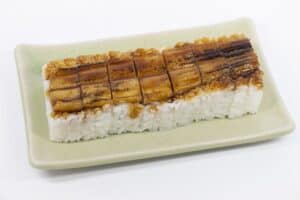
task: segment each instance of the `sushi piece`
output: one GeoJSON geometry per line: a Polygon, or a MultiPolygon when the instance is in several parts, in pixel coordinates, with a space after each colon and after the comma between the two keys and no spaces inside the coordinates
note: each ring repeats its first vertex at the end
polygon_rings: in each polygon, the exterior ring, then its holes
{"type": "Polygon", "coordinates": [[[44,85],[50,140],[60,142],[67,142],[94,139],[122,133],[166,130],[186,125],[203,120],[210,120],[214,118],[234,118],[249,114],[257,113],[263,94],[263,73],[259,66],[259,61],[252,47],[250,40],[240,33],[228,37],[212,38],[202,38],[194,42],[184,43],[180,42],[173,47],[160,50],[154,49],[137,49],[133,51],[125,52],[114,51],[106,54],[86,55],[49,62],[43,66],[44,85]]]}

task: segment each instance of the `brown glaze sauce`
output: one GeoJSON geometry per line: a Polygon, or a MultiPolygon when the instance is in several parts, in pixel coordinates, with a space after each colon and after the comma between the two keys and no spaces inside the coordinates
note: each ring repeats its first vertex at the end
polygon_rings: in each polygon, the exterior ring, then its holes
{"type": "Polygon", "coordinates": [[[155,112],[158,109],[155,103],[171,102],[177,99],[189,100],[203,92],[207,92],[229,88],[233,90],[240,85],[252,85],[260,89],[263,88],[263,73],[259,68],[259,62],[249,39],[242,35],[233,35],[229,37],[222,37],[215,39],[203,38],[198,40],[193,43],[177,43],[175,47],[166,49],[161,52],[155,49],[138,49],[132,52],[110,52],[107,54],[101,54],[80,56],[76,58],[67,58],[63,60],[53,61],[47,64],[45,71],[45,79],[49,81],[50,85],[46,93],[51,102],[53,111],[52,118],[65,117],[72,113],[78,114],[79,113],[91,114],[101,110],[104,105],[127,103],[129,104],[129,117],[134,119],[138,117],[144,108],[144,105],[150,105],[150,110],[155,112]]]}

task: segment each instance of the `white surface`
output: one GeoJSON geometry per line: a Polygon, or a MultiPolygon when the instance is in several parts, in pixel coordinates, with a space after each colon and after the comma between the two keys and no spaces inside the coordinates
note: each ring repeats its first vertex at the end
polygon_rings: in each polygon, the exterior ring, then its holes
{"type": "Polygon", "coordinates": [[[280,92],[297,125],[300,121],[299,66],[300,46],[299,37],[300,33],[299,22],[300,15],[298,1],[234,1],[229,0],[218,3],[214,0],[200,1],[190,1],[186,0],[181,3],[157,1],[122,1],[118,2],[110,1],[103,3],[99,1],[50,1],[46,2],[25,0],[27,1],[0,1],[0,89],[1,93],[0,104],[0,200],[13,199],[90,199],[144,199],[252,199],[284,199],[295,200],[300,198],[300,137],[298,129],[290,135],[273,141],[260,144],[192,154],[187,156],[181,156],[142,162],[68,171],[48,172],[34,169],[28,164],[22,111],[16,69],[14,61],[13,49],[17,43],[61,43],[146,32],[157,31],[203,24],[207,24],[243,16],[250,16],[256,24],[262,47],[280,92]]]}

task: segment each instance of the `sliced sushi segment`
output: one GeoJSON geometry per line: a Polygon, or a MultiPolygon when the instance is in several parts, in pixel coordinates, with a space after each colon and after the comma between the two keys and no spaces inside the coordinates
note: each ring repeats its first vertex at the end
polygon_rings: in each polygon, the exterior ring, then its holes
{"type": "Polygon", "coordinates": [[[109,63],[108,67],[109,77],[111,81],[115,81],[116,80],[132,78],[136,77],[135,66],[134,68],[134,63],[131,56],[129,52],[125,53],[117,52],[109,52],[109,63]]]}
{"type": "Polygon", "coordinates": [[[81,99],[78,99],[70,101],[66,100],[60,100],[53,102],[52,103],[53,111],[56,112],[73,112],[82,110],[83,106],[82,105],[82,101],[81,99]]]}
{"type": "Polygon", "coordinates": [[[195,61],[196,62],[206,60],[208,60],[221,56],[221,53],[219,49],[218,48],[218,43],[216,39],[206,38],[203,38],[196,40],[191,46],[195,61]]]}
{"type": "Polygon", "coordinates": [[[49,91],[49,98],[50,98],[52,102],[63,101],[65,101],[80,100],[81,94],[80,87],[73,87],[75,88],[71,88],[61,89],[53,90],[49,91]]]}
{"type": "Polygon", "coordinates": [[[47,75],[46,77],[49,79],[48,89],[47,94],[54,112],[70,112],[79,111],[83,108],[82,103],[80,96],[81,95],[80,90],[80,83],[78,75],[78,67],[77,69],[78,64],[75,59],[68,58],[68,59],[54,61],[49,63],[46,69],[47,75]]]}
{"type": "Polygon", "coordinates": [[[112,102],[111,91],[108,76],[107,74],[108,56],[104,54],[97,54],[95,55],[89,55],[81,56],[77,57],[77,61],[79,64],[78,75],[80,82],[80,89],[83,107],[84,109],[89,108],[103,107],[106,104],[111,104],[112,102]]]}
{"type": "Polygon", "coordinates": [[[173,48],[171,48],[163,50],[163,53],[167,68],[170,71],[181,69],[187,67],[195,66],[194,65],[195,59],[192,51],[192,47],[190,44],[182,43],[184,44],[179,43],[173,48]]]}
{"type": "Polygon", "coordinates": [[[233,35],[230,37],[222,37],[218,39],[220,52],[221,52],[222,56],[226,57],[230,57],[239,55],[247,52],[252,50],[252,46],[249,39],[244,37],[243,35],[233,35]]]}
{"type": "Polygon", "coordinates": [[[182,44],[178,43],[174,48],[170,48],[163,51],[164,57],[166,61],[166,64],[171,83],[174,91],[174,95],[179,95],[200,85],[201,79],[200,73],[195,63],[195,59],[192,50],[192,46],[189,44],[182,44]]]}
{"type": "Polygon", "coordinates": [[[141,77],[154,76],[166,73],[165,65],[162,54],[157,50],[155,49],[137,49],[137,50],[133,52],[133,57],[138,77],[143,78],[141,77]]]}
{"type": "Polygon", "coordinates": [[[249,87],[250,89],[249,82],[250,80],[256,70],[259,70],[258,65],[259,64],[257,56],[254,52],[249,40],[242,35],[234,35],[230,37],[225,37],[219,38],[219,45],[223,55],[226,59],[226,64],[230,69],[230,77],[235,85],[234,91],[234,95],[229,112],[227,116],[230,118],[234,118],[245,114],[249,112],[248,108],[248,104],[253,104],[249,100],[249,87]]]}
{"type": "Polygon", "coordinates": [[[114,81],[111,82],[112,95],[114,103],[116,104],[121,103],[137,103],[141,102],[142,98],[140,90],[139,82],[137,78],[133,78],[129,79],[125,79],[114,81]]]}
{"type": "MultiPolygon", "coordinates": [[[[226,61],[218,47],[218,42],[215,40],[211,40],[207,38],[203,38],[203,39],[195,41],[194,45],[193,46],[193,51],[197,65],[201,74],[202,80],[202,85],[206,87],[211,88],[211,86],[213,86],[222,79],[222,85],[224,85],[224,80],[229,78],[228,77],[230,72],[230,68],[226,63],[226,61]]],[[[219,87],[218,84],[217,87],[219,87]]]]}
{"type": "Polygon", "coordinates": [[[108,81],[104,81],[106,82],[90,84],[81,85],[81,90],[83,103],[83,107],[86,108],[100,107],[106,104],[110,104],[112,103],[111,92],[110,87],[108,81]]]}
{"type": "Polygon", "coordinates": [[[199,71],[195,65],[191,66],[180,69],[169,71],[171,81],[173,86],[174,92],[175,95],[179,95],[192,89],[198,86],[200,86],[201,80],[200,74],[199,71]]]}
{"type": "Polygon", "coordinates": [[[79,78],[77,73],[77,69],[68,70],[68,69],[66,70],[59,70],[59,72],[60,74],[55,77],[52,78],[48,81],[50,82],[49,89],[53,90],[58,89],[70,88],[79,86],[79,78]]]}
{"type": "Polygon", "coordinates": [[[166,101],[170,98],[171,98],[173,94],[171,84],[169,79],[167,73],[155,76],[144,77],[140,79],[141,88],[143,96],[143,102],[144,104],[148,104],[152,102],[159,102],[166,101]]]}
{"type": "Polygon", "coordinates": [[[91,64],[82,66],[80,66],[79,71],[79,75],[80,83],[83,84],[87,84],[101,82],[108,81],[107,70],[106,64],[104,63],[99,63],[95,64],[91,64]]]}

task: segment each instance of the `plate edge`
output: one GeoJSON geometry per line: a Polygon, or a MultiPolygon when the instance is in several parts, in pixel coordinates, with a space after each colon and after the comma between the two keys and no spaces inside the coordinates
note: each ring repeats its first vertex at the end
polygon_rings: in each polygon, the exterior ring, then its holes
{"type": "MultiPolygon", "coordinates": [[[[29,130],[27,118],[26,113],[26,107],[24,106],[26,103],[25,96],[23,92],[24,89],[22,85],[23,80],[21,72],[22,70],[18,61],[22,57],[19,52],[23,46],[27,46],[27,44],[20,44],[16,46],[14,53],[17,67],[19,82],[19,86],[21,94],[23,110],[23,114],[26,131],[27,145],[27,149],[29,157],[29,161],[32,166],[37,168],[46,169],[55,169],[74,168],[70,166],[76,163],[62,164],[63,165],[69,165],[67,166],[60,166],[57,163],[53,165],[59,166],[58,167],[41,162],[34,158],[33,152],[31,152],[30,137],[28,132],[29,130]]],[[[213,25],[228,23],[233,23],[236,21],[243,21],[248,24],[254,33],[255,40],[259,41],[257,35],[255,26],[252,20],[249,18],[242,17],[244,18],[239,18],[234,20],[226,21],[218,23],[215,23],[208,25],[190,27],[179,29],[166,30],[157,32],[147,33],[138,34],[125,36],[108,38],[98,39],[97,41],[121,38],[126,38],[139,36],[159,33],[163,32],[167,33],[168,32],[184,30],[191,29],[198,27],[215,26],[213,25]]],[[[276,134],[274,133],[275,136],[270,138],[269,139],[283,135],[286,133],[290,132],[295,129],[295,124],[290,115],[286,107],[283,102],[279,92],[276,86],[271,72],[267,70],[270,76],[271,81],[277,95],[278,95],[279,101],[284,113],[288,119],[290,123],[284,132],[276,136],[276,134]]],[[[259,141],[268,140],[268,139],[261,139],[263,140],[258,140],[251,142],[240,143],[235,145],[230,144],[217,147],[206,148],[208,149],[226,147],[229,146],[235,146],[241,144],[251,143],[259,141]]],[[[72,43],[64,44],[60,45],[76,45],[85,42],[92,42],[96,41],[96,40],[90,40],[88,41],[84,41],[72,43]]],[[[264,55],[260,47],[259,49],[262,57],[266,65],[268,66],[264,55]]],[[[100,165],[95,163],[90,165],[84,164],[77,167],[85,166],[89,166],[100,165]]],[[[28,45],[31,46],[43,46],[48,47],[50,45],[28,45]]],[[[157,157],[161,157],[165,155],[159,155],[155,156],[147,157],[148,158],[157,157]]],[[[180,152],[176,153],[172,153],[166,155],[186,153],[184,152],[180,152]]],[[[207,149],[201,149],[199,150],[193,150],[196,151],[202,151],[207,149]]],[[[88,162],[94,162],[92,161],[85,161],[88,162]]],[[[190,152],[189,150],[185,152],[190,152]]],[[[55,46],[57,45],[52,45],[55,46]]],[[[120,161],[123,162],[125,161],[120,161]]],[[[114,163],[116,162],[111,162],[114,163]]]]}

